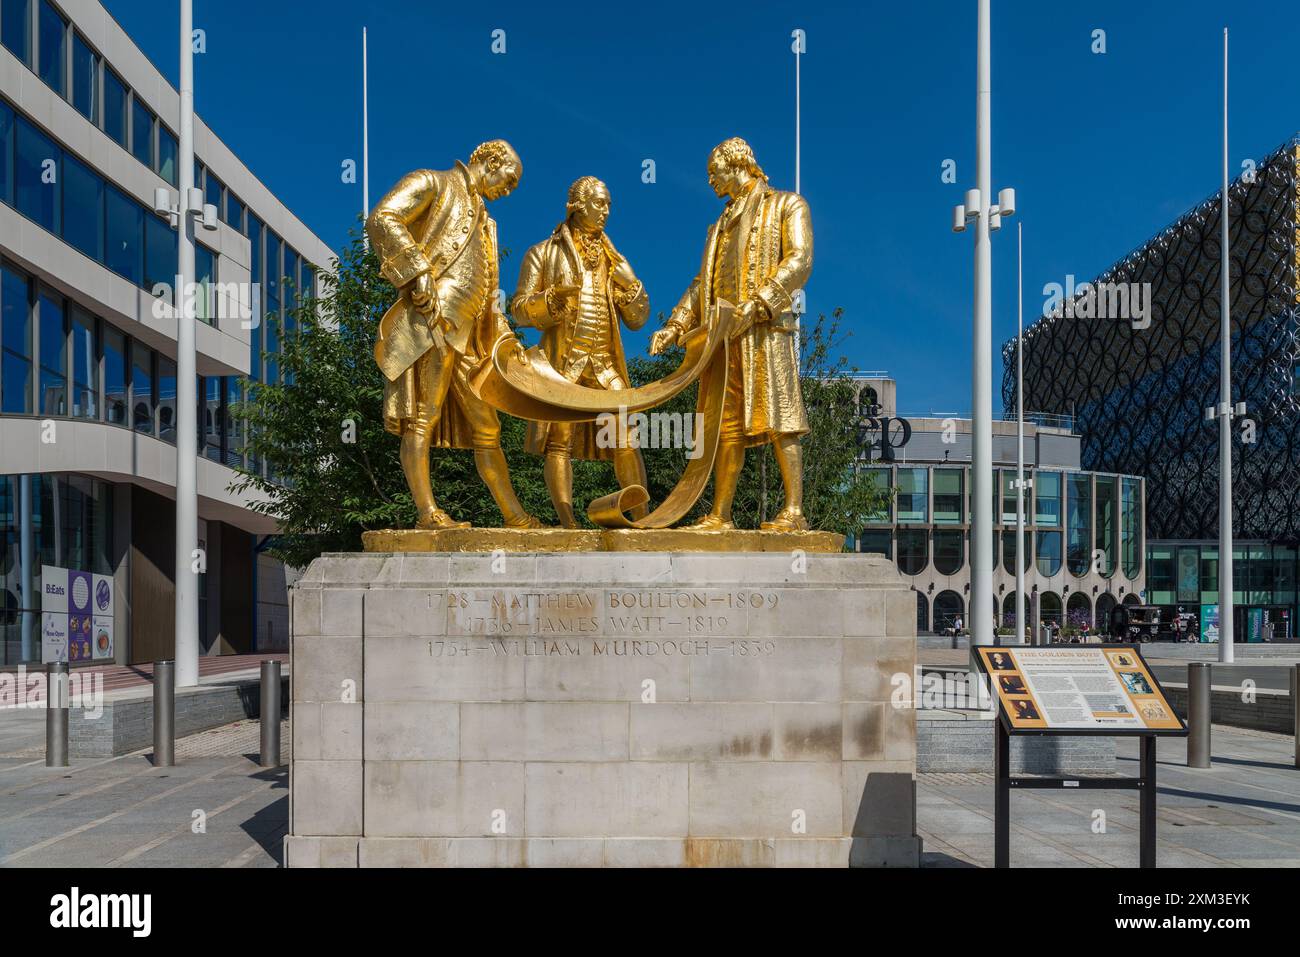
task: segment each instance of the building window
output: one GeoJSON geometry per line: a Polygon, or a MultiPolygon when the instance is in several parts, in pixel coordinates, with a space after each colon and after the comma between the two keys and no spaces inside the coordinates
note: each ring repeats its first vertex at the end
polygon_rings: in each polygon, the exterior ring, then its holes
{"type": "Polygon", "coordinates": [[[934,523],[959,524],[963,521],[962,507],[963,501],[963,481],[964,473],[962,469],[951,469],[939,468],[934,470],[934,523]]]}
{"type": "Polygon", "coordinates": [[[200,392],[202,406],[201,410],[200,435],[201,454],[210,460],[218,462],[222,461],[221,446],[223,431],[222,411],[223,391],[223,380],[219,377],[207,377],[202,380],[202,388],[200,392]]]}
{"type": "Polygon", "coordinates": [[[74,31],[72,49],[72,103],[75,109],[91,122],[98,125],[99,117],[99,57],[86,43],[79,33],[74,31]]]}
{"type": "Polygon", "coordinates": [[[62,300],[42,291],[38,298],[38,345],[40,360],[40,371],[39,382],[41,415],[66,415],[66,363],[67,343],[62,300]]]}
{"type": "Polygon", "coordinates": [[[231,191],[227,190],[226,195],[225,220],[240,233],[244,233],[244,216],[245,208],[243,204],[231,191]]]}
{"type": "Polygon", "coordinates": [[[195,281],[198,291],[196,298],[196,319],[214,325],[215,316],[213,296],[213,286],[216,281],[216,254],[202,244],[196,242],[194,246],[195,258],[195,281]]]}
{"type": "Polygon", "coordinates": [[[221,181],[207,169],[204,186],[205,198],[205,203],[213,205],[217,210],[219,218],[225,222],[226,212],[222,196],[223,186],[221,181]]]}
{"type": "Polygon", "coordinates": [[[1203,545],[1200,552],[1200,602],[1210,604],[1217,603],[1219,599],[1219,553],[1217,545],[1203,545]]]}
{"type": "MultiPolygon", "coordinates": [[[[263,254],[263,223],[250,211],[247,216],[248,235],[250,243],[250,303],[252,316],[260,319],[263,315],[262,296],[263,254]]],[[[254,322],[250,331],[250,378],[256,382],[262,381],[262,322],[254,322]]]]}
{"type": "Polygon", "coordinates": [[[0,42],[17,58],[27,66],[31,68],[31,26],[32,0],[0,0],[0,42]]]}
{"type": "Polygon", "coordinates": [[[934,530],[933,535],[934,561],[935,568],[938,573],[944,575],[953,575],[960,571],[964,561],[964,533],[959,530],[934,530]]]}
{"type": "Polygon", "coordinates": [[[1073,575],[1081,577],[1087,574],[1091,566],[1091,524],[1092,512],[1091,475],[1084,473],[1072,473],[1067,475],[1067,567],[1073,575]]]}
{"type": "Polygon", "coordinates": [[[98,262],[104,262],[105,209],[103,180],[77,159],[65,154],[63,158],[62,220],[64,240],[88,257],[98,262]]]}
{"type": "Polygon", "coordinates": [[[103,331],[104,387],[106,422],[121,425],[127,424],[128,394],[126,372],[126,344],[124,334],[105,323],[103,331]]]}
{"type": "Polygon", "coordinates": [[[879,510],[867,516],[867,522],[875,524],[888,524],[892,523],[891,510],[891,498],[889,494],[891,487],[891,468],[864,468],[861,473],[874,484],[875,488],[886,493],[885,502],[879,510]]]}
{"type": "Polygon", "coordinates": [[[144,208],[110,184],[106,190],[105,205],[106,237],[105,264],[119,275],[140,287],[143,278],[144,224],[144,208]]]}
{"type": "Polygon", "coordinates": [[[73,383],[71,416],[81,418],[98,419],[99,367],[95,330],[95,319],[74,305],[71,310],[71,338],[73,383]]]}
{"type": "Polygon", "coordinates": [[[39,21],[39,77],[61,96],[65,95],[66,51],[67,24],[60,13],[46,0],[42,0],[39,21]]]}
{"type": "Polygon", "coordinates": [[[908,522],[922,523],[928,521],[928,468],[898,468],[896,480],[898,489],[897,496],[897,521],[901,523],[908,522]]]}
{"type": "MultiPolygon", "coordinates": [[[[963,617],[964,601],[961,595],[951,590],[947,590],[939,593],[934,599],[933,616],[933,626],[936,631],[954,628],[963,617]]],[[[962,626],[966,625],[963,620],[962,626]]]]}
{"type": "Polygon", "coordinates": [[[15,198],[18,211],[50,232],[59,234],[59,167],[60,151],[51,140],[22,118],[18,118],[16,125],[16,181],[15,198]]]}
{"type": "Polygon", "coordinates": [[[4,102],[0,100],[0,201],[12,206],[14,202],[14,164],[15,114],[4,102]]]}
{"type": "Polygon", "coordinates": [[[929,628],[928,611],[928,603],[925,595],[919,591],[916,592],[917,602],[917,633],[922,634],[928,632],[929,628]]]}
{"type": "MultiPolygon", "coordinates": [[[[1017,535],[1014,529],[1004,531],[1002,535],[1003,543],[1003,554],[1002,558],[1004,569],[1011,574],[1016,574],[1015,564],[1017,548],[1017,535]]],[[[1031,541],[1031,533],[1026,532],[1026,542],[1031,541]]],[[[1022,565],[1028,570],[1026,560],[1022,560],[1022,565]]]]}
{"type": "Polygon", "coordinates": [[[133,426],[135,431],[151,435],[154,431],[154,403],[152,364],[152,352],[134,342],[131,349],[132,361],[132,380],[133,426]]]}
{"type": "Polygon", "coordinates": [[[1035,504],[1034,523],[1039,526],[1061,527],[1061,473],[1037,471],[1033,477],[1034,484],[1033,491],[1035,504]]]}
{"type": "Polygon", "coordinates": [[[1060,570],[1062,557],[1061,552],[1061,531],[1038,531],[1037,535],[1036,550],[1036,566],[1039,574],[1046,577],[1055,576],[1060,570]]]}
{"type": "Polygon", "coordinates": [[[1139,480],[1132,478],[1122,478],[1120,482],[1121,499],[1120,520],[1120,531],[1121,539],[1120,550],[1122,570],[1127,578],[1131,580],[1136,578],[1141,568],[1142,537],[1141,516],[1141,490],[1139,480]]]}
{"type": "Polygon", "coordinates": [[[2,358],[0,365],[0,411],[12,414],[29,414],[32,410],[32,359],[33,353],[30,284],[25,276],[6,268],[0,268],[0,351],[2,358]]]}
{"type": "Polygon", "coordinates": [[[866,554],[878,554],[892,561],[892,533],[888,530],[864,530],[859,537],[859,551],[866,554]]]}
{"type": "Polygon", "coordinates": [[[133,96],[132,105],[132,153],[141,162],[153,169],[155,116],[142,101],[133,96]]]}
{"type": "Polygon", "coordinates": [[[243,422],[234,414],[235,408],[242,400],[241,382],[237,377],[231,376],[223,379],[225,391],[225,402],[222,408],[222,422],[225,464],[232,467],[243,466],[243,422]]]}
{"type": "Polygon", "coordinates": [[[175,188],[177,186],[179,145],[176,136],[160,124],[158,135],[158,163],[155,171],[175,188]]]}
{"type": "Polygon", "coordinates": [[[166,219],[153,215],[147,215],[145,222],[145,266],[144,287],[152,292],[161,284],[167,288],[160,298],[173,303],[171,291],[176,279],[178,264],[177,234],[166,219]]]}
{"type": "Polygon", "coordinates": [[[921,573],[928,564],[928,533],[922,529],[899,529],[897,533],[898,551],[897,565],[904,575],[916,575],[921,573]]]}
{"type": "Polygon", "coordinates": [[[174,444],[176,439],[176,418],[177,374],[175,361],[159,355],[157,361],[157,382],[156,401],[158,412],[158,437],[164,441],[174,444]]]}
{"type": "Polygon", "coordinates": [[[1095,608],[1095,626],[1104,633],[1109,633],[1110,615],[1117,602],[1112,594],[1103,592],[1097,598],[1095,608]]]}
{"type": "Polygon", "coordinates": [[[127,89],[123,81],[109,69],[104,68],[103,120],[102,127],[105,133],[122,147],[126,148],[128,144],[127,133],[127,108],[128,102],[127,89]]]}
{"type": "Polygon", "coordinates": [[[1017,491],[1015,487],[1016,475],[1015,470],[1001,470],[1002,488],[1002,524],[1014,526],[1017,521],[1017,491]]]}
{"type": "Polygon", "coordinates": [[[1062,623],[1062,602],[1060,596],[1050,591],[1041,594],[1039,604],[1040,619],[1046,624],[1051,624],[1059,627],[1062,623]]]}
{"type": "Polygon", "coordinates": [[[1101,573],[1104,577],[1110,577],[1115,572],[1116,493],[1116,478],[1097,476],[1095,480],[1096,492],[1096,519],[1094,545],[1095,549],[1101,552],[1103,557],[1101,573]]]}
{"type": "Polygon", "coordinates": [[[1085,593],[1079,592],[1073,592],[1067,602],[1067,624],[1076,629],[1090,628],[1093,624],[1090,600],[1085,593]]]}

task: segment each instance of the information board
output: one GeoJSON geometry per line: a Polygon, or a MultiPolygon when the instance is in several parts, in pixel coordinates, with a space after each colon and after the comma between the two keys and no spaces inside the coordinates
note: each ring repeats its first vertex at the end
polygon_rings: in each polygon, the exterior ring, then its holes
{"type": "Polygon", "coordinates": [[[996,693],[1011,731],[1060,731],[1107,734],[1166,732],[1183,733],[1186,729],[1138,651],[1131,644],[1040,646],[982,646],[975,648],[977,663],[996,693]]]}

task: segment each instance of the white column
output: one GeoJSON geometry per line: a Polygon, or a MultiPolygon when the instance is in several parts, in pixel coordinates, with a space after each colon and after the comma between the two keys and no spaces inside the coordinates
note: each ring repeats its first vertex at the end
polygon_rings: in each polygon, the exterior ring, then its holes
{"type": "Polygon", "coordinates": [[[975,280],[972,376],[972,439],[971,594],[969,627],[973,644],[991,644],[994,636],[992,529],[992,463],[991,454],[992,420],[991,335],[992,283],[990,234],[991,176],[991,135],[990,0],[979,0],[977,82],[977,179],[980,213],[975,220],[975,280]]]}
{"type": "MultiPolygon", "coordinates": [[[[194,300],[190,292],[194,281],[194,227],[190,193],[194,186],[192,0],[180,0],[180,97],[178,179],[178,273],[175,292],[177,333],[175,576],[175,681],[178,688],[198,685],[198,575],[193,571],[197,546],[197,413],[194,300]]],[[[196,208],[202,213],[202,202],[196,208]]]]}
{"type": "Polygon", "coordinates": [[[1223,172],[1221,202],[1221,355],[1220,398],[1218,413],[1220,451],[1219,460],[1219,552],[1220,662],[1229,663],[1234,660],[1233,596],[1232,463],[1231,332],[1229,287],[1230,279],[1229,221],[1228,93],[1228,32],[1225,27],[1223,41],[1223,172]]]}

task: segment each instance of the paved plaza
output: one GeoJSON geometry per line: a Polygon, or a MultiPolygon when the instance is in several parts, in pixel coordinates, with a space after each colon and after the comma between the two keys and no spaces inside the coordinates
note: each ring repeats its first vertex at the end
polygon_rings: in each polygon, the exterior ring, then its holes
{"type": "MultiPolygon", "coordinates": [[[[177,740],[177,766],[154,769],[147,751],[108,759],[74,759],[67,769],[46,769],[33,720],[44,716],[40,711],[13,711],[0,717],[1,740],[18,740],[17,725],[27,725],[23,748],[0,755],[0,867],[279,867],[288,815],[287,768],[261,769],[257,765],[258,722],[246,721],[177,740]],[[194,833],[195,811],[206,816],[206,832],[194,833]]],[[[1300,771],[1293,767],[1293,740],[1288,736],[1214,726],[1212,769],[1186,769],[1183,739],[1160,740],[1158,850],[1160,866],[1300,867],[1300,771]]],[[[1138,851],[1136,791],[1037,791],[1012,793],[1012,866],[1136,867],[1138,851]],[[1105,812],[1105,833],[1094,833],[1097,810],[1105,812]]],[[[987,867],[992,865],[992,774],[923,774],[918,776],[918,830],[924,841],[924,867],[987,867]]],[[[1136,742],[1119,740],[1117,775],[1136,775],[1136,742]]],[[[283,759],[287,762],[290,737],[287,721],[282,725],[283,759]]]]}

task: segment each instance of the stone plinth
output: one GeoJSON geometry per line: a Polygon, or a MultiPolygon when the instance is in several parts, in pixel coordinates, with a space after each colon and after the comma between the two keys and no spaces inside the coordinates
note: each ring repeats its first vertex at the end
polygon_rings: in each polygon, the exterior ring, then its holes
{"type": "Polygon", "coordinates": [[[915,832],[916,723],[908,692],[893,706],[894,675],[912,676],[915,666],[915,597],[888,561],[858,554],[696,554],[591,552],[520,554],[340,554],[317,559],[292,593],[292,726],[294,731],[287,866],[917,865],[920,847],[915,832]]]}

